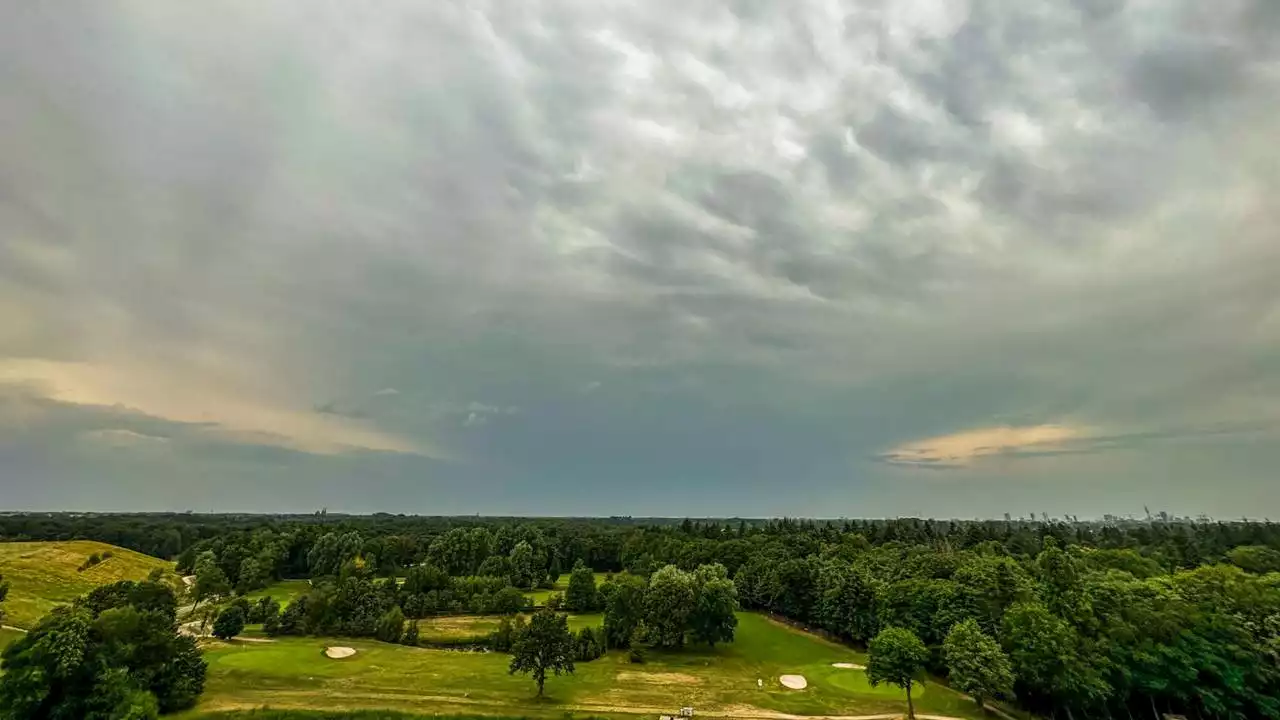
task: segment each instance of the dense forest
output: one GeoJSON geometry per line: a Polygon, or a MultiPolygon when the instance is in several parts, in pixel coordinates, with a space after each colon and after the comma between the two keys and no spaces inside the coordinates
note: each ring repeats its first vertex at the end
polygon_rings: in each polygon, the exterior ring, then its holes
{"type": "MultiPolygon", "coordinates": [[[[1205,718],[1280,717],[1280,524],[1247,522],[1137,521],[1079,522],[886,520],[816,521],[435,518],[392,516],[258,516],[25,514],[0,516],[0,537],[7,539],[94,539],[177,560],[180,572],[196,574],[197,588],[211,595],[255,589],[281,578],[311,578],[316,586],[300,607],[280,617],[286,632],[376,634],[387,612],[416,617],[449,612],[508,612],[523,600],[521,589],[548,585],[571,568],[624,574],[600,591],[621,608],[631,601],[624,578],[634,578],[640,592],[646,583],[686,583],[690,596],[722,573],[744,608],[768,612],[862,646],[890,628],[923,640],[928,668],[975,692],[1005,697],[1036,713],[1083,717],[1153,717],[1165,712],[1205,718]],[[976,677],[974,667],[1008,666],[1010,683],[976,677]],[[375,578],[405,578],[401,586],[375,578]]],[[[626,628],[610,630],[607,612],[606,634],[625,644],[626,628]]],[[[684,641],[684,627],[669,642],[684,641]]]]}

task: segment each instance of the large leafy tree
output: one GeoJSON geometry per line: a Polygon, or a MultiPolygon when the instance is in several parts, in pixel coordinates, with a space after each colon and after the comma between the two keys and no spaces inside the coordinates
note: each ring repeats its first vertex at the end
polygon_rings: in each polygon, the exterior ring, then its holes
{"type": "Polygon", "coordinates": [[[732,642],[738,622],[735,613],[738,607],[736,589],[733,582],[728,579],[726,570],[721,564],[701,565],[694,574],[697,584],[697,599],[688,620],[692,640],[713,646],[718,642],[732,642]]]}
{"type": "Polygon", "coordinates": [[[557,613],[548,608],[542,608],[533,614],[528,625],[516,631],[511,650],[513,656],[509,666],[509,673],[530,673],[537,684],[539,698],[543,695],[545,682],[549,671],[557,675],[574,672],[574,658],[576,642],[568,627],[566,615],[557,613]]]}
{"type": "Polygon", "coordinates": [[[0,666],[0,717],[4,720],[33,720],[145,718],[193,706],[203,688],[206,666],[192,638],[179,635],[173,610],[177,603],[167,587],[127,581],[100,589],[91,596],[52,611],[31,631],[5,649],[0,666]]]}
{"type": "Polygon", "coordinates": [[[645,610],[644,619],[648,629],[648,638],[655,645],[661,647],[683,647],[688,620],[697,599],[697,588],[694,576],[672,565],[667,565],[655,572],[651,578],[645,597],[645,610]]]}
{"type": "Polygon", "coordinates": [[[987,699],[1011,694],[1014,679],[1012,667],[1008,657],[994,639],[984,633],[976,620],[970,619],[956,624],[947,636],[943,645],[943,653],[949,672],[949,679],[952,687],[973,697],[980,708],[984,707],[987,699]]]}
{"type": "Polygon", "coordinates": [[[232,588],[226,574],[218,564],[215,554],[211,551],[205,551],[198,556],[195,565],[195,580],[192,590],[196,603],[229,593],[232,588]]]}
{"type": "Polygon", "coordinates": [[[567,609],[576,612],[589,612],[598,608],[598,595],[593,572],[586,565],[582,560],[577,560],[571,572],[568,586],[565,596],[565,604],[567,609]]]}
{"type": "Polygon", "coordinates": [[[509,557],[511,572],[511,582],[515,587],[530,588],[535,584],[541,575],[536,566],[536,558],[532,545],[525,541],[520,541],[513,548],[509,557]]]}
{"type": "Polygon", "coordinates": [[[9,589],[9,584],[4,580],[3,575],[0,575],[0,620],[3,620],[5,616],[3,606],[3,604],[7,596],[9,589]]]}
{"type": "Polygon", "coordinates": [[[246,622],[246,617],[242,607],[234,604],[223,609],[218,615],[213,624],[212,633],[215,637],[224,640],[229,640],[240,634],[243,630],[246,622]]]}
{"type": "Polygon", "coordinates": [[[604,629],[607,646],[614,648],[623,648],[628,646],[636,630],[643,623],[646,588],[644,579],[628,574],[616,575],[603,584],[600,593],[604,601],[605,610],[604,619],[604,629]]]}
{"type": "Polygon", "coordinates": [[[821,625],[828,631],[858,642],[865,642],[874,636],[877,623],[876,600],[876,586],[870,575],[860,568],[837,563],[829,563],[820,570],[818,592],[818,618],[821,625]]]}
{"type": "Polygon", "coordinates": [[[1039,701],[1041,708],[1063,707],[1070,714],[1071,710],[1095,707],[1104,700],[1111,689],[1102,679],[1095,663],[1084,655],[1082,642],[1077,632],[1072,626],[1039,603],[1016,603],[1008,609],[1002,624],[1001,639],[1017,672],[1018,693],[1039,701]]]}
{"type": "Polygon", "coordinates": [[[906,692],[908,704],[908,718],[915,719],[912,695],[913,684],[922,681],[929,656],[928,649],[917,635],[905,628],[891,627],[883,630],[872,639],[869,645],[869,659],[866,673],[870,684],[874,687],[881,683],[896,685],[906,692]]]}

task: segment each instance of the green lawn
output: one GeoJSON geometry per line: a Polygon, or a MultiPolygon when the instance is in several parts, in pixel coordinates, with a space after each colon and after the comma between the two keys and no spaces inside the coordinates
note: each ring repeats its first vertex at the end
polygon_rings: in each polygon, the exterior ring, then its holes
{"type": "Polygon", "coordinates": [[[282,609],[297,597],[307,593],[311,589],[308,580],[283,580],[262,589],[248,593],[244,596],[251,602],[267,596],[274,598],[280,605],[282,609]]]}
{"type": "MultiPolygon", "coordinates": [[[[465,615],[463,616],[443,616],[422,619],[418,621],[420,640],[424,643],[455,643],[472,641],[481,642],[497,629],[501,621],[501,616],[477,616],[465,615]]],[[[600,628],[603,624],[603,615],[599,613],[577,615],[568,615],[568,622],[570,629],[575,632],[584,627],[600,628]]]]}
{"type": "MultiPolygon", "coordinates": [[[[551,589],[538,589],[526,592],[526,596],[529,597],[535,607],[541,607],[553,593],[559,593],[562,595],[567,591],[570,574],[566,572],[560,576],[560,577],[551,589]]],[[[596,584],[598,588],[610,574],[608,573],[594,573],[596,584]]]]}
{"type": "MultiPolygon", "coordinates": [[[[188,715],[188,720],[424,720],[428,719],[435,720],[524,720],[517,717],[496,717],[492,715],[412,715],[391,710],[357,710],[342,712],[327,712],[323,710],[232,710],[225,712],[203,712],[197,715],[188,715]]],[[[580,716],[585,720],[591,716],[580,716]]]]}
{"type": "Polygon", "coordinates": [[[6,617],[3,623],[22,628],[31,628],[54,607],[67,603],[99,586],[121,580],[143,580],[156,567],[172,572],[173,563],[107,544],[90,541],[61,541],[57,542],[22,542],[0,543],[0,573],[11,586],[4,608],[6,617]],[[113,555],[92,567],[82,571],[78,569],[91,554],[109,552],[113,555]]]}
{"type": "Polygon", "coordinates": [[[23,633],[19,631],[5,628],[0,628],[0,650],[23,636],[23,633]]]}
{"type": "MultiPolygon", "coordinates": [[[[676,653],[650,653],[646,664],[630,664],[626,652],[613,652],[594,662],[580,664],[574,676],[548,679],[546,701],[535,700],[533,682],[526,677],[507,675],[508,656],[500,653],[466,652],[403,647],[362,640],[283,638],[271,644],[212,643],[205,654],[211,667],[199,712],[259,707],[339,710],[374,708],[412,712],[550,717],[565,714],[669,713],[686,704],[703,711],[746,715],[774,712],[814,715],[853,715],[904,711],[903,694],[891,687],[870,688],[861,670],[842,670],[831,667],[832,662],[866,663],[864,655],[749,613],[742,613],[737,642],[714,649],[692,648],[676,653]],[[794,692],[781,687],[776,678],[785,673],[800,673],[809,679],[808,689],[794,692]],[[359,651],[350,659],[330,660],[321,654],[327,645],[347,645],[359,651]]],[[[941,687],[931,685],[916,693],[920,712],[965,717],[980,717],[972,703],[941,687]]],[[[574,624],[597,622],[590,615],[574,624]]]]}

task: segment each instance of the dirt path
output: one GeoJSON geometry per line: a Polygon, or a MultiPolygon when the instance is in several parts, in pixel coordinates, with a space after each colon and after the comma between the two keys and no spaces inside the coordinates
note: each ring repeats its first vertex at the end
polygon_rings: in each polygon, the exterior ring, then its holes
{"type": "MultiPolygon", "coordinates": [[[[179,625],[179,633],[199,639],[205,639],[213,637],[211,632],[207,629],[202,633],[200,629],[201,621],[198,620],[185,623],[179,625]]],[[[274,639],[253,637],[236,636],[231,639],[236,642],[267,644],[277,642],[274,639]]]]}
{"type": "MultiPolygon", "coordinates": [[[[326,692],[325,705],[329,708],[353,709],[359,707],[369,707],[369,702],[388,701],[431,703],[512,708],[509,702],[453,696],[388,693],[326,692]],[[356,701],[359,705],[347,705],[343,700],[356,701]]],[[[696,710],[697,717],[734,718],[745,720],[902,720],[906,713],[890,713],[866,715],[800,715],[771,711],[758,708],[719,710],[696,710]]],[[[670,707],[622,706],[591,704],[557,704],[554,708],[577,712],[652,715],[672,715],[675,711],[670,707]]],[[[273,691],[271,695],[271,706],[275,708],[292,707],[300,709],[314,708],[315,694],[309,691],[273,691]],[[300,702],[291,702],[288,696],[296,696],[300,702]]],[[[264,706],[243,702],[202,705],[200,709],[217,710],[256,709],[264,706]]],[[[917,720],[964,720],[956,717],[916,713],[917,720]]]]}
{"type": "Polygon", "coordinates": [[[21,628],[13,626],[7,625],[0,625],[0,629],[14,631],[25,634],[29,632],[28,630],[21,628]]]}

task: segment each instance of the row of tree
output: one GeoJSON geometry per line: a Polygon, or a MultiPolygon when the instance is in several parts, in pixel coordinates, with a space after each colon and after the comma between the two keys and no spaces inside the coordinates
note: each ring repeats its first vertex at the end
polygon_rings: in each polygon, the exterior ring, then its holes
{"type": "Polygon", "coordinates": [[[753,559],[740,569],[736,578],[744,605],[780,614],[858,643],[869,642],[874,659],[878,639],[888,632],[892,647],[908,647],[914,638],[924,653],[897,653],[919,659],[919,669],[950,675],[953,683],[979,698],[1004,696],[1036,712],[1120,717],[1153,711],[1213,718],[1280,716],[1280,573],[1249,573],[1231,564],[1210,565],[1169,573],[1137,551],[1062,547],[1050,536],[1034,558],[1017,559],[995,542],[964,550],[893,544],[861,549],[842,544],[801,559],[780,554],[753,559]]]}
{"type": "Polygon", "coordinates": [[[614,648],[648,645],[661,648],[680,648],[689,640],[713,646],[717,643],[733,641],[737,623],[735,612],[738,607],[736,587],[722,565],[702,565],[690,573],[672,565],[664,566],[647,578],[627,573],[609,578],[598,591],[604,607],[604,632],[607,645],[614,648]]]}
{"type": "MultiPolygon", "coordinates": [[[[843,536],[857,535],[873,546],[895,543],[969,549],[988,542],[999,542],[1012,557],[1035,556],[1047,535],[1063,544],[1106,549],[1136,548],[1167,572],[1226,561],[1252,571],[1257,560],[1276,570],[1277,557],[1233,553],[1244,545],[1280,550],[1280,524],[1268,522],[1220,522],[1176,520],[1071,522],[918,520],[914,519],[831,521],[780,520],[544,519],[425,517],[389,515],[349,516],[326,514],[277,516],[247,515],[16,513],[0,515],[0,540],[96,539],[164,558],[180,557],[180,568],[189,573],[200,550],[213,550],[232,586],[249,587],[275,579],[312,577],[312,550],[326,534],[341,538],[357,532],[360,555],[376,560],[378,574],[386,575],[428,560],[453,575],[492,575],[513,577],[520,588],[538,584],[537,570],[556,575],[578,557],[596,572],[632,571],[643,575],[667,563],[687,569],[718,561],[732,574],[762,546],[785,541],[799,558],[814,553],[819,545],[839,542],[843,536]],[[529,544],[529,554],[519,553],[520,568],[501,568],[521,541],[529,544]]],[[[314,558],[324,571],[323,551],[314,558]]]]}

